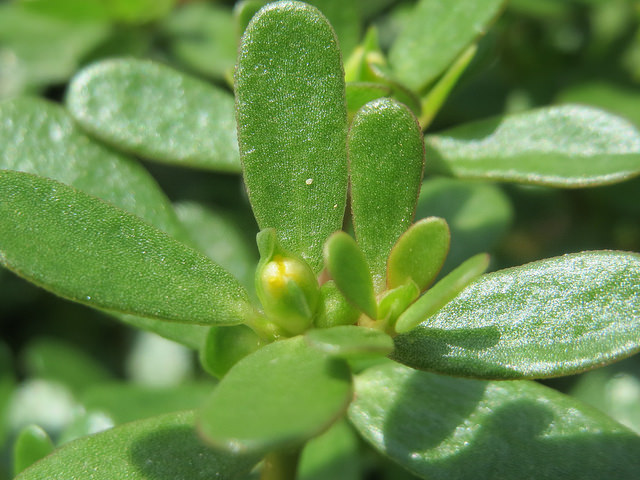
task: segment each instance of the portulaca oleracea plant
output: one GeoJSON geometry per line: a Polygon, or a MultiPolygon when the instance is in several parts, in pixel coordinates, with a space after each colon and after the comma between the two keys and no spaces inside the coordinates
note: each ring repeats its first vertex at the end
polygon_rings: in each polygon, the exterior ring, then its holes
{"type": "Polygon", "coordinates": [[[430,1],[420,1],[386,56],[379,48],[375,29],[344,59],[333,27],[317,8],[301,2],[245,2],[235,8],[239,24],[248,23],[240,44],[234,78],[235,101],[223,91],[153,61],[116,58],[92,64],[73,78],[66,95],[66,110],[42,100],[20,97],[1,102],[0,263],[18,275],[58,295],[95,308],[197,350],[203,368],[219,380],[200,408],[128,423],[51,448],[50,440],[38,429],[25,429],[14,445],[19,479],[229,479],[360,478],[351,467],[356,458],[372,458],[372,449],[401,467],[405,478],[444,479],[481,478],[636,478],[640,469],[640,436],[595,409],[532,380],[578,374],[632,355],[640,349],[640,254],[620,251],[593,251],[569,254],[490,273],[490,257],[482,252],[444,269],[452,236],[446,220],[431,215],[414,221],[424,173],[567,188],[614,184],[640,174],[640,133],[624,119],[591,107],[574,105],[551,107],[473,123],[423,138],[423,132],[474,55],[478,29],[486,28],[503,7],[501,0],[481,0],[442,12],[430,1]],[[146,158],[233,173],[240,170],[260,232],[256,238],[260,257],[252,287],[200,252],[207,249],[178,219],[172,207],[139,164],[104,145],[146,158]],[[428,44],[434,26],[441,26],[441,44],[428,44]],[[213,132],[201,142],[181,142],[203,131],[213,132]],[[42,138],[37,146],[23,147],[25,135],[42,138]],[[447,22],[457,22],[459,35],[447,34],[447,22]]]}

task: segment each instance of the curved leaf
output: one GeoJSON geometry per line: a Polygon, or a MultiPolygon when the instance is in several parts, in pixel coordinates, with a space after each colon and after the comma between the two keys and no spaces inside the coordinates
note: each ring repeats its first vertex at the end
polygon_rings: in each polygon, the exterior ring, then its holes
{"type": "Polygon", "coordinates": [[[106,310],[186,323],[203,324],[233,324],[242,322],[248,303],[246,292],[231,275],[205,257],[168,236],[129,213],[58,182],[26,173],[6,170],[0,172],[0,216],[2,223],[0,234],[0,263],[21,276],[65,298],[106,310]]]}
{"type": "Polygon", "coordinates": [[[393,342],[390,336],[377,329],[363,327],[352,325],[347,325],[324,329],[314,329],[307,332],[304,337],[306,341],[309,345],[317,350],[332,356],[346,358],[364,356],[385,356],[392,352],[393,348],[393,342]]]}
{"type": "Polygon", "coordinates": [[[200,413],[199,428],[205,439],[218,449],[235,452],[264,453],[296,446],[324,431],[344,413],[351,398],[351,380],[348,366],[341,360],[332,358],[306,345],[304,339],[300,336],[267,345],[237,363],[220,382],[209,401],[200,413]]]}
{"type": "Polygon", "coordinates": [[[360,447],[359,438],[345,420],[336,423],[325,433],[309,441],[305,446],[301,455],[297,478],[301,480],[357,480],[362,478],[361,472],[360,447]]]}
{"type": "Polygon", "coordinates": [[[395,359],[410,366],[454,375],[496,379],[519,378],[538,378],[572,374],[600,366],[640,351],[640,254],[602,251],[566,255],[496,272],[482,276],[436,314],[411,332],[396,337],[395,359]]]}
{"type": "Polygon", "coordinates": [[[431,165],[436,171],[463,178],[477,178],[562,187],[584,187],[615,183],[640,175],[640,132],[627,120],[591,107],[571,105],[545,108],[504,117],[478,121],[425,138],[428,158],[432,159],[431,165]]]}
{"type": "Polygon", "coordinates": [[[522,381],[488,382],[439,376],[390,363],[369,370],[356,378],[356,398],[349,410],[349,417],[363,437],[378,450],[422,478],[433,480],[453,480],[473,478],[498,478],[506,480],[564,478],[574,478],[599,480],[604,478],[635,479],[640,468],[640,438],[598,411],[556,391],[533,382],[522,381]]]}
{"type": "Polygon", "coordinates": [[[247,28],[240,47],[239,61],[236,73],[236,89],[238,120],[238,136],[245,180],[251,203],[260,228],[275,228],[284,247],[304,258],[317,273],[321,269],[322,247],[327,237],[341,227],[346,202],[347,180],[346,141],[347,120],[344,79],[340,55],[335,36],[327,21],[315,8],[299,2],[278,2],[267,5],[255,16],[247,28]]]}
{"type": "Polygon", "coordinates": [[[54,447],[50,438],[46,432],[40,427],[36,425],[31,425],[22,429],[19,433],[15,441],[13,449],[13,465],[14,475],[17,475],[37,461],[51,453],[54,447]]]}
{"type": "Polygon", "coordinates": [[[356,240],[364,253],[371,269],[377,291],[381,291],[385,284],[386,264],[389,253],[400,236],[411,224],[415,210],[424,164],[424,150],[421,131],[414,116],[407,107],[390,99],[383,98],[368,103],[355,115],[349,134],[349,164],[353,223],[356,240]]]}
{"type": "Polygon", "coordinates": [[[187,478],[195,480],[209,480],[213,478],[240,479],[250,471],[257,459],[212,452],[197,436],[194,429],[194,415],[190,412],[169,414],[128,424],[70,442],[19,475],[15,480],[67,480],[71,478],[99,480],[127,479],[132,480],[173,480],[177,478],[187,478]]]}
{"type": "Polygon", "coordinates": [[[437,77],[479,36],[485,33],[488,25],[498,14],[505,0],[458,0],[454,3],[444,0],[422,0],[415,6],[410,18],[393,44],[388,57],[396,77],[415,91],[420,91],[437,77]]]}
{"type": "Polygon", "coordinates": [[[122,149],[151,160],[228,172],[238,172],[240,167],[236,136],[233,97],[226,92],[161,64],[145,60],[123,59],[101,61],[86,68],[73,78],[68,90],[66,102],[72,116],[86,130],[96,137],[118,149],[122,149]]]}

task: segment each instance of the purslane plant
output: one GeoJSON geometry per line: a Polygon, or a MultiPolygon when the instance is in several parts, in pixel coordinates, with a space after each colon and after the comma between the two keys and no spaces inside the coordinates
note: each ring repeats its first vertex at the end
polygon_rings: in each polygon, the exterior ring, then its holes
{"type": "MultiPolygon", "coordinates": [[[[88,68],[73,81],[66,100],[70,113],[83,128],[105,142],[134,153],[165,161],[233,170],[241,166],[251,205],[261,230],[257,239],[261,258],[254,277],[258,303],[236,278],[197,250],[168,204],[138,164],[78,134],[62,110],[29,98],[4,103],[0,109],[9,118],[0,181],[0,262],[15,273],[61,296],[115,314],[124,320],[198,349],[203,367],[221,380],[201,409],[143,420],[71,442],[24,471],[16,478],[244,478],[258,464],[263,479],[294,479],[301,450],[324,436],[355,453],[354,429],[370,445],[420,478],[633,478],[640,467],[640,438],[599,412],[531,380],[579,373],[631,355],[640,349],[640,254],[611,251],[574,253],[488,274],[489,256],[478,253],[438,279],[450,246],[450,229],[442,218],[430,217],[412,223],[425,167],[458,176],[566,186],[605,184],[629,178],[639,172],[640,135],[628,122],[589,107],[557,107],[479,123],[422,139],[424,123],[465,64],[475,32],[447,44],[452,49],[407,65],[405,53],[421,30],[411,26],[396,40],[387,64],[371,36],[348,60],[346,85],[340,49],[332,27],[317,9],[300,2],[270,3],[251,20],[242,39],[235,76],[238,158],[228,96],[212,99],[204,85],[150,62],[113,60],[88,68]],[[131,98],[145,82],[173,85],[175,98],[141,97],[131,98]],[[27,129],[44,132],[51,149],[19,150],[27,129]],[[177,144],[170,138],[199,138],[199,129],[218,132],[210,146],[177,144]],[[342,231],[348,193],[353,236],[342,231]],[[163,114],[167,108],[188,120],[176,127],[163,114]],[[153,151],[146,135],[166,140],[153,151]],[[68,157],[87,164],[59,166],[68,157]],[[88,162],[101,161],[102,171],[88,162]]],[[[486,1],[466,10],[468,25],[488,23],[502,3],[486,1]]],[[[25,433],[24,452],[51,450],[35,431],[25,433]]],[[[326,448],[320,461],[329,466],[345,453],[326,448]]]]}

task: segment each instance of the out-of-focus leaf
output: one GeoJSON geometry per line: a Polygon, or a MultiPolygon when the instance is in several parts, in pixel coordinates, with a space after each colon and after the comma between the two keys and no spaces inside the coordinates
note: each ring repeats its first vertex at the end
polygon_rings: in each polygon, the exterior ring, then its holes
{"type": "Polygon", "coordinates": [[[92,20],[97,21],[109,19],[109,13],[103,0],[56,0],[54,3],[49,0],[19,0],[13,3],[19,3],[24,10],[40,14],[44,16],[55,17],[61,19],[75,21],[83,21],[92,20]]]}
{"type": "Polygon", "coordinates": [[[226,327],[211,327],[209,331],[204,345],[200,352],[200,358],[201,364],[205,370],[217,378],[222,378],[238,361],[259,348],[262,342],[259,336],[248,327],[244,325],[238,325],[226,327]]]}
{"type": "Polygon", "coordinates": [[[577,373],[621,359],[640,350],[640,255],[633,253],[601,251],[573,254],[544,260],[482,276],[436,314],[411,332],[395,337],[396,348],[392,357],[412,367],[456,375],[497,379],[550,377],[577,373]]]}
{"type": "Polygon", "coordinates": [[[52,180],[21,172],[3,170],[0,174],[0,215],[3,227],[0,231],[0,262],[15,273],[65,298],[106,310],[186,323],[214,325],[242,323],[248,304],[247,293],[230,274],[204,256],[147,224],[137,217],[87,194],[52,180]]]}
{"type": "Polygon", "coordinates": [[[509,198],[499,187],[483,182],[441,178],[428,179],[422,184],[416,211],[416,219],[434,216],[444,218],[451,231],[451,242],[449,252],[441,273],[447,273],[470,257],[482,252],[490,251],[507,231],[513,219],[513,208],[509,198]]]}
{"type": "Polygon", "coordinates": [[[391,88],[387,85],[370,82],[350,82],[346,84],[346,98],[349,116],[350,121],[358,110],[368,103],[382,97],[387,97],[391,95],[391,88]]]}
{"type": "Polygon", "coordinates": [[[356,378],[356,398],[349,410],[349,416],[358,431],[378,450],[422,478],[433,480],[473,478],[496,478],[515,480],[526,478],[574,478],[599,480],[605,478],[634,479],[640,467],[640,438],[598,411],[556,391],[533,382],[522,381],[502,382],[489,382],[438,376],[390,363],[383,366],[373,368],[356,378]]]}
{"type": "Polygon", "coordinates": [[[389,55],[389,59],[394,73],[397,78],[415,91],[419,91],[428,85],[438,76],[472,43],[485,32],[502,7],[504,0],[459,0],[454,3],[444,0],[421,0],[415,7],[409,19],[394,42],[389,55]]]}
{"type": "Polygon", "coordinates": [[[84,411],[84,406],[82,412],[76,415],[60,434],[57,438],[57,447],[63,444],[84,436],[102,432],[115,426],[115,421],[106,413],[99,411],[84,411]]]}
{"type": "Polygon", "coordinates": [[[329,355],[343,358],[377,356],[385,356],[392,352],[393,348],[393,341],[390,336],[379,330],[375,329],[352,325],[346,325],[325,329],[313,329],[308,331],[304,337],[307,343],[314,348],[329,355]]]}
{"type": "Polygon", "coordinates": [[[14,475],[17,475],[37,461],[49,454],[54,448],[51,440],[45,431],[40,427],[36,425],[30,425],[21,430],[17,438],[14,443],[13,452],[13,467],[14,475]]]}
{"type": "Polygon", "coordinates": [[[477,178],[562,187],[586,187],[619,182],[640,174],[640,133],[626,120],[594,108],[576,105],[554,106],[504,117],[478,121],[457,127],[437,135],[432,135],[425,138],[429,166],[435,171],[463,178],[477,178]]]}
{"type": "Polygon", "coordinates": [[[7,411],[14,387],[15,382],[12,358],[9,349],[4,343],[0,341],[0,449],[3,446],[6,439],[8,416],[7,411]]]}
{"type": "Polygon", "coordinates": [[[358,437],[346,421],[339,421],[323,434],[309,441],[304,448],[300,461],[298,476],[299,480],[357,480],[361,478],[361,465],[358,437]]]}
{"type": "Polygon", "coordinates": [[[106,5],[111,17],[115,20],[136,24],[147,23],[161,18],[168,14],[176,2],[176,0],[106,0],[106,5]]]}
{"type": "Polygon", "coordinates": [[[449,250],[450,236],[449,228],[445,219],[434,217],[429,217],[415,223],[405,232],[399,238],[390,253],[387,264],[387,288],[395,288],[405,284],[409,279],[413,280],[422,292],[436,277],[442,266],[449,250]]]}
{"type": "Polygon", "coordinates": [[[205,406],[200,412],[199,429],[204,438],[218,449],[240,453],[264,453],[296,446],[324,431],[344,413],[352,395],[350,374],[347,366],[342,360],[330,357],[308,346],[300,336],[267,345],[237,363],[222,380],[205,406]]]}
{"type": "Polygon", "coordinates": [[[67,93],[67,105],[72,116],[88,132],[117,149],[122,149],[152,160],[175,164],[228,172],[236,172],[240,170],[235,127],[234,104],[233,97],[226,92],[161,64],[145,60],[123,59],[103,60],[88,67],[73,78],[67,93]]]}
{"type": "Polygon", "coordinates": [[[326,268],[337,286],[347,300],[355,307],[366,314],[372,319],[377,319],[377,307],[373,283],[369,268],[362,252],[352,237],[345,232],[340,231],[333,234],[326,242],[324,252],[326,268]]]}
{"type": "Polygon", "coordinates": [[[44,460],[37,463],[18,476],[15,480],[67,480],[71,478],[99,480],[127,479],[132,480],[172,480],[178,478],[188,478],[194,480],[209,480],[213,478],[240,479],[250,471],[258,459],[219,453],[215,453],[198,438],[194,429],[194,415],[190,412],[166,414],[165,415],[124,425],[92,436],[84,437],[64,445],[44,460]]]}
{"type": "Polygon", "coordinates": [[[99,411],[107,413],[117,424],[122,424],[137,420],[145,419],[167,413],[183,410],[199,408],[210,395],[214,387],[212,383],[190,383],[169,387],[155,387],[136,385],[129,383],[108,382],[103,384],[90,387],[80,396],[80,402],[87,411],[99,411]]]}
{"type": "Polygon", "coordinates": [[[164,33],[168,36],[169,50],[177,59],[190,69],[198,73],[220,80],[227,79],[236,62],[237,47],[235,26],[231,11],[225,7],[207,2],[192,2],[182,6],[167,17],[162,27],[164,33]]]}
{"type": "Polygon", "coordinates": [[[153,333],[141,331],[136,333],[135,339],[126,356],[124,368],[128,380],[135,384],[159,388],[180,385],[192,378],[194,371],[193,352],[184,346],[153,333]]]}
{"type": "Polygon", "coordinates": [[[308,3],[314,5],[326,16],[336,33],[343,56],[347,57],[359,42],[362,31],[362,21],[359,7],[356,2],[352,1],[348,2],[339,2],[335,0],[309,0],[308,3]]]}
{"type": "Polygon", "coordinates": [[[366,105],[355,115],[349,134],[349,159],[351,203],[355,236],[358,244],[364,253],[372,273],[376,290],[380,291],[385,284],[387,258],[394,244],[412,222],[420,186],[424,164],[424,150],[421,131],[414,116],[405,106],[390,99],[380,99],[366,105]]]}
{"type": "Polygon", "coordinates": [[[238,118],[238,134],[245,181],[253,209],[260,228],[275,228],[285,249],[301,255],[317,273],[322,266],[322,247],[327,237],[341,227],[346,201],[347,179],[346,140],[347,120],[344,81],[340,53],[331,27],[315,8],[298,2],[276,2],[265,7],[253,19],[245,32],[240,48],[239,61],[236,73],[236,91],[238,118]]]}

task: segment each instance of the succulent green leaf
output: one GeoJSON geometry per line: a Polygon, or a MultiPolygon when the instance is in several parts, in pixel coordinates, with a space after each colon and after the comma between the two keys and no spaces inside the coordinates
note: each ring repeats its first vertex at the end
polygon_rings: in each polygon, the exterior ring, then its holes
{"type": "Polygon", "coordinates": [[[497,186],[485,182],[469,181],[441,177],[428,179],[422,184],[416,212],[416,219],[434,216],[445,219],[451,231],[451,242],[449,252],[441,272],[446,274],[470,257],[482,252],[490,251],[504,235],[510,226],[513,218],[513,209],[509,197],[497,186]]]}
{"type": "Polygon", "coordinates": [[[480,275],[485,272],[489,264],[489,258],[487,254],[479,254],[464,262],[443,278],[435,285],[430,289],[398,318],[395,329],[399,333],[403,333],[409,331],[428,319],[459,294],[466,286],[480,275]]]}
{"type": "Polygon", "coordinates": [[[499,478],[507,480],[518,480],[524,478],[574,478],[599,480],[605,478],[634,479],[640,467],[640,438],[593,408],[547,387],[529,381],[490,382],[435,375],[389,363],[368,370],[356,378],[356,398],[349,410],[349,417],[361,435],[379,451],[421,478],[432,480],[479,478],[499,478]]]}
{"type": "Polygon", "coordinates": [[[211,327],[207,336],[204,346],[200,351],[200,362],[204,369],[217,378],[221,378],[240,360],[260,347],[262,342],[260,337],[252,330],[248,327],[244,325],[235,325],[237,326],[219,327],[211,327]]]}
{"type": "Polygon", "coordinates": [[[320,291],[321,297],[321,301],[323,308],[319,315],[315,321],[315,326],[322,328],[327,328],[340,325],[350,325],[356,323],[360,315],[360,311],[354,307],[347,301],[342,293],[333,280],[329,280],[322,285],[320,291]]]}
{"type": "Polygon", "coordinates": [[[408,280],[406,284],[402,285],[390,290],[385,291],[380,298],[378,305],[378,314],[384,325],[385,330],[391,333],[394,332],[393,327],[398,317],[420,296],[420,289],[414,281],[408,280]]]}
{"type": "Polygon", "coordinates": [[[232,96],[220,89],[158,63],[146,60],[124,59],[103,60],[86,68],[73,78],[67,93],[67,105],[72,116],[89,133],[117,149],[122,149],[148,159],[169,163],[228,172],[238,172],[240,167],[235,128],[234,103],[232,96]]]}
{"type": "Polygon", "coordinates": [[[248,304],[247,293],[231,275],[202,255],[154,228],[137,217],[94,197],[52,180],[21,172],[2,170],[0,174],[0,215],[3,227],[0,233],[0,262],[15,273],[63,297],[105,310],[185,323],[214,325],[242,323],[248,304]]]}
{"type": "Polygon", "coordinates": [[[230,9],[210,2],[192,2],[182,6],[167,17],[161,26],[163,33],[167,36],[168,48],[171,53],[178,61],[197,73],[219,80],[225,80],[229,79],[236,61],[237,49],[236,29],[230,9]]]}
{"type": "Polygon", "coordinates": [[[317,273],[322,267],[322,247],[327,237],[341,227],[346,203],[347,179],[346,141],[347,120],[344,79],[340,53],[333,30],[324,17],[315,8],[299,2],[276,2],[266,6],[256,15],[247,28],[241,44],[236,77],[236,89],[239,143],[245,182],[256,218],[261,229],[274,227],[284,248],[302,256],[317,273]]]}
{"type": "Polygon", "coordinates": [[[482,276],[432,317],[407,334],[395,337],[394,359],[410,366],[454,375],[501,379],[514,378],[539,378],[573,374],[607,364],[637,352],[640,348],[640,255],[633,253],[603,251],[572,254],[544,260],[482,276]]]}
{"type": "Polygon", "coordinates": [[[346,84],[346,98],[349,116],[349,120],[351,121],[353,117],[364,105],[381,97],[389,97],[391,94],[391,89],[389,86],[382,84],[370,82],[350,82],[346,84]]]}
{"type": "Polygon", "coordinates": [[[268,344],[237,363],[221,381],[200,413],[199,428],[203,437],[217,449],[241,453],[264,453],[296,446],[324,431],[344,413],[351,398],[351,380],[348,367],[342,360],[330,357],[308,346],[301,336],[268,344]]]}
{"type": "Polygon", "coordinates": [[[427,156],[433,161],[429,164],[436,171],[463,178],[477,178],[561,187],[585,187],[616,183],[640,174],[640,132],[627,120],[591,107],[574,105],[566,105],[545,108],[504,117],[483,120],[456,127],[441,134],[425,137],[427,156]]]}
{"type": "Polygon", "coordinates": [[[306,444],[302,453],[297,477],[301,480],[357,480],[362,478],[359,451],[360,443],[358,437],[347,422],[343,420],[336,423],[325,433],[311,440],[306,444]]]}
{"type": "Polygon", "coordinates": [[[387,288],[395,288],[404,284],[410,279],[414,281],[421,291],[425,290],[433,281],[442,267],[449,251],[450,237],[449,227],[444,219],[435,217],[428,217],[417,222],[401,235],[391,251],[387,263],[387,288]]]}
{"type": "Polygon", "coordinates": [[[47,458],[35,464],[18,476],[15,480],[67,480],[71,478],[99,480],[127,479],[132,480],[172,480],[178,478],[187,478],[195,480],[209,480],[213,478],[242,479],[259,459],[214,452],[197,437],[194,427],[194,416],[192,412],[182,412],[169,414],[120,426],[95,435],[84,437],[64,445],[47,458]]]}
{"type": "Polygon", "coordinates": [[[363,356],[385,356],[391,353],[393,349],[393,342],[392,338],[380,330],[376,329],[352,325],[346,325],[323,329],[314,329],[307,332],[304,337],[307,343],[314,348],[329,355],[338,357],[347,358],[363,356]]]}
{"type": "Polygon", "coordinates": [[[19,433],[14,443],[13,450],[13,463],[14,477],[37,461],[51,453],[54,448],[52,441],[44,430],[40,427],[36,425],[30,425],[22,429],[19,433]]]}
{"type": "Polygon", "coordinates": [[[338,288],[349,302],[372,319],[377,319],[377,307],[373,283],[368,264],[361,250],[352,237],[345,232],[340,231],[333,234],[327,241],[325,247],[325,264],[328,271],[338,288]]]}
{"type": "Polygon", "coordinates": [[[471,44],[480,36],[485,33],[489,25],[501,10],[504,0],[457,0],[454,5],[446,0],[421,0],[414,8],[410,18],[392,45],[389,55],[389,60],[395,76],[409,87],[418,92],[431,83],[471,44]]]}
{"type": "Polygon", "coordinates": [[[370,266],[376,290],[380,291],[384,287],[387,259],[392,248],[400,236],[411,224],[415,210],[424,164],[424,150],[421,131],[414,116],[407,107],[390,99],[379,99],[366,105],[355,115],[349,134],[349,163],[353,222],[356,239],[370,266]]]}

